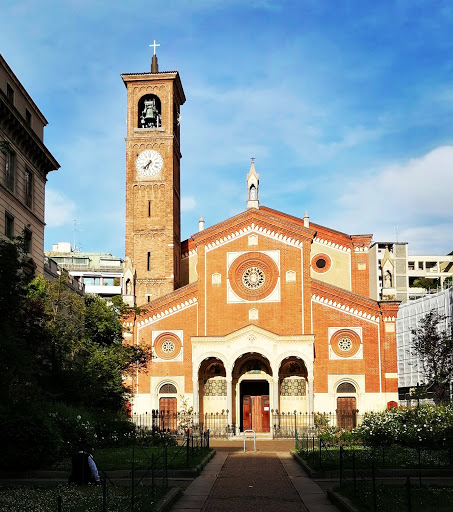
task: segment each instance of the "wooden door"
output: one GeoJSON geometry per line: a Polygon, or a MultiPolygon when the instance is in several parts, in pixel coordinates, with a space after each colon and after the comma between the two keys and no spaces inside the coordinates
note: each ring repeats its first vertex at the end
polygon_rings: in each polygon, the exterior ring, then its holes
{"type": "Polygon", "coordinates": [[[251,425],[251,418],[250,411],[251,397],[248,395],[243,397],[243,403],[242,407],[243,413],[243,430],[249,430],[252,428],[251,425]]]}
{"type": "Polygon", "coordinates": [[[269,395],[263,395],[255,396],[245,395],[243,398],[242,412],[243,410],[243,430],[248,430],[252,429],[256,432],[270,432],[270,426],[269,401],[269,395]]]}
{"type": "Polygon", "coordinates": [[[356,416],[357,412],[356,405],[356,399],[353,397],[338,397],[337,400],[337,426],[341,428],[348,429],[353,429],[356,425],[356,416]]]}
{"type": "Polygon", "coordinates": [[[160,430],[174,432],[177,428],[177,398],[166,398],[162,397],[159,401],[159,426],[160,430]]]}

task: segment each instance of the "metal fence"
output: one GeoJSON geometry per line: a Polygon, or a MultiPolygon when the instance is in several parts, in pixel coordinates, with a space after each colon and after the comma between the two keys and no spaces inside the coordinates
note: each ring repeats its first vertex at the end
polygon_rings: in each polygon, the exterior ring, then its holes
{"type": "MultiPolygon", "coordinates": [[[[121,477],[119,481],[113,477],[111,473],[98,466],[102,484],[102,492],[92,493],[93,500],[96,496],[98,501],[90,501],[90,510],[106,512],[108,508],[108,504],[114,501],[122,504],[122,510],[129,512],[150,511],[154,510],[153,502],[164,496],[168,489],[168,478],[169,470],[175,469],[190,468],[198,458],[209,451],[209,431],[200,434],[188,432],[178,441],[177,446],[164,445],[160,447],[151,447],[145,443],[138,437],[131,446],[131,467],[129,471],[125,471],[126,475],[121,477]]],[[[74,499],[87,494],[82,488],[80,493],[74,492],[64,495],[58,494],[56,508],[57,512],[63,512],[74,509],[74,499]]],[[[46,510],[55,510],[55,508],[46,508],[46,510]]]]}
{"type": "MultiPolygon", "coordinates": [[[[205,432],[209,430],[211,438],[225,438],[239,434],[241,430],[240,425],[228,424],[228,410],[217,413],[196,414],[192,413],[153,410],[149,413],[132,415],[132,419],[139,429],[167,432],[176,436],[184,436],[188,432],[205,432]]],[[[363,416],[358,414],[357,410],[338,410],[331,413],[304,413],[295,411],[291,413],[281,413],[277,411],[271,411],[270,419],[271,423],[270,430],[274,438],[293,438],[297,435],[301,436],[307,433],[311,435],[316,433],[320,428],[331,427],[338,427],[346,429],[351,429],[360,424],[363,416]]]]}

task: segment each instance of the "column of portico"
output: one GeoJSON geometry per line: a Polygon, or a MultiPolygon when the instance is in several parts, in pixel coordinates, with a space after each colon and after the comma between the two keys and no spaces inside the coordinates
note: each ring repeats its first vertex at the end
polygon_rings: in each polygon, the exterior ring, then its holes
{"type": "Polygon", "coordinates": [[[232,368],[228,365],[224,365],[225,367],[227,387],[227,403],[228,417],[227,422],[228,420],[228,425],[231,426],[233,422],[232,418],[233,414],[233,404],[232,375],[232,368]]]}
{"type": "Polygon", "coordinates": [[[311,419],[313,418],[314,408],[314,380],[313,367],[309,368],[308,369],[308,410],[310,418],[311,419]]]}
{"type": "Polygon", "coordinates": [[[194,370],[197,373],[194,373],[192,378],[193,382],[193,410],[194,414],[198,414],[199,412],[199,386],[198,369],[194,370]]]}

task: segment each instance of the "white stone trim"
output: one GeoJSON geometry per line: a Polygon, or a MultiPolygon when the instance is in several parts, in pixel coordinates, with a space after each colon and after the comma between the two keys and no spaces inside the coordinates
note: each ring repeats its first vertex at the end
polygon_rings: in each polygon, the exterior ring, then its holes
{"type": "Polygon", "coordinates": [[[252,233],[256,234],[260,234],[291,246],[299,247],[303,247],[303,241],[295,238],[288,237],[282,233],[259,226],[258,226],[253,223],[251,225],[247,226],[218,239],[213,242],[208,243],[205,247],[207,252],[236,239],[252,233]]]}
{"type": "Polygon", "coordinates": [[[346,305],[318,295],[313,294],[311,300],[311,301],[339,310],[356,317],[368,321],[378,324],[379,322],[379,317],[370,314],[346,305]]]}
{"type": "MultiPolygon", "coordinates": [[[[192,298],[187,300],[167,309],[142,320],[137,322],[138,330],[157,321],[161,320],[187,308],[192,306],[197,305],[197,297],[192,298]]],[[[129,325],[133,325],[131,322],[129,325]]]]}
{"type": "Polygon", "coordinates": [[[318,243],[333,248],[331,249],[335,249],[348,253],[352,252],[350,248],[331,241],[326,240],[318,237],[315,237],[313,241],[318,243]]]}

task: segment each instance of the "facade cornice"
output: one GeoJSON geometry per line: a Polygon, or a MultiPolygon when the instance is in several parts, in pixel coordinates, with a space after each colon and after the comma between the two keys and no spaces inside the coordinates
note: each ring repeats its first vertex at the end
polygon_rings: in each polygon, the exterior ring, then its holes
{"type": "Polygon", "coordinates": [[[136,323],[140,326],[159,320],[184,309],[198,302],[198,284],[195,282],[167,294],[154,300],[140,308],[140,312],[135,319],[127,318],[123,324],[124,327],[132,327],[136,323]]]}
{"type": "Polygon", "coordinates": [[[295,226],[288,223],[278,222],[267,214],[258,209],[252,209],[241,213],[223,222],[206,229],[192,236],[192,240],[196,246],[206,246],[208,250],[237,238],[253,232],[264,235],[294,246],[302,247],[304,241],[312,241],[315,231],[301,226],[295,226]]]}
{"type": "Polygon", "coordinates": [[[312,279],[311,291],[312,293],[312,301],[321,304],[327,305],[334,308],[374,322],[378,322],[380,317],[380,310],[378,301],[356,294],[335,286],[312,279]]]}
{"type": "Polygon", "coordinates": [[[45,175],[50,172],[59,169],[60,165],[49,151],[41,140],[25,122],[20,114],[14,106],[10,104],[3,92],[0,89],[0,126],[4,129],[7,134],[11,134],[11,140],[14,140],[14,144],[20,153],[30,160],[34,167],[45,175]]]}

